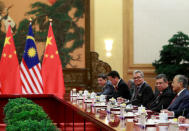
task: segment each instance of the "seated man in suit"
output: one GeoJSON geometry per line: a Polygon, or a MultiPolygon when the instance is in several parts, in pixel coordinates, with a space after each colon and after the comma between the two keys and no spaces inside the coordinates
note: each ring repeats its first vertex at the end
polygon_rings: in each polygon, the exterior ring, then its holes
{"type": "Polygon", "coordinates": [[[149,102],[154,98],[154,95],[152,89],[144,80],[144,74],[143,72],[139,70],[135,70],[133,73],[133,77],[135,85],[134,93],[133,93],[130,103],[134,104],[132,105],[136,105],[138,106],[142,105],[146,107],[149,102]]]}
{"type": "Polygon", "coordinates": [[[114,94],[111,96],[109,97],[113,97],[117,99],[119,97],[125,98],[126,99],[130,99],[131,97],[129,89],[127,85],[120,77],[118,72],[116,71],[111,71],[108,75],[108,79],[111,81],[114,86],[115,90],[114,94]]]}
{"type": "Polygon", "coordinates": [[[148,104],[148,108],[153,111],[160,112],[161,109],[166,109],[168,107],[172,100],[175,96],[175,95],[172,90],[172,88],[168,86],[168,81],[165,74],[160,74],[156,76],[156,80],[155,85],[158,90],[156,94],[155,92],[155,96],[153,100],[148,104]]]}
{"type": "Polygon", "coordinates": [[[99,86],[103,87],[102,88],[102,92],[98,93],[98,95],[103,95],[112,96],[114,92],[114,88],[112,84],[108,79],[107,81],[107,76],[103,74],[99,74],[101,75],[98,75],[98,82],[99,86]]]}
{"type": "Polygon", "coordinates": [[[166,110],[162,110],[161,112],[163,112],[168,113],[169,117],[170,115],[172,116],[173,114],[176,118],[177,117],[183,114],[184,114],[185,110],[189,109],[189,92],[187,88],[188,86],[188,78],[187,78],[183,75],[176,75],[173,80],[172,84],[173,90],[177,95],[175,97],[172,101],[171,103],[166,110]]]}

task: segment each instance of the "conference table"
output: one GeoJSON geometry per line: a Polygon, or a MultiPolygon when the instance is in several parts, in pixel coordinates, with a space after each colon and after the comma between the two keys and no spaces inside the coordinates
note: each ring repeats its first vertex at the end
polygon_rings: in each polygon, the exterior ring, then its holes
{"type": "MultiPolygon", "coordinates": [[[[106,106],[93,106],[91,102],[83,102],[83,100],[79,100],[75,97],[70,97],[70,99],[66,101],[76,109],[79,111],[77,113],[83,116],[83,115],[87,115],[87,119],[90,124],[91,128],[89,127],[85,129],[92,130],[99,130],[118,131],[145,131],[158,131],[162,130],[163,131],[168,130],[168,125],[167,123],[156,125],[155,124],[151,125],[146,125],[145,127],[135,122],[134,121],[134,117],[132,116],[127,117],[122,120],[121,121],[119,115],[117,118],[120,120],[117,122],[113,120],[114,119],[116,119],[116,115],[112,115],[115,117],[112,119],[113,118],[108,119],[108,115],[104,115],[103,114],[105,114],[106,110],[102,110],[103,115],[102,116],[100,112],[97,112],[102,109],[106,109],[106,106]],[[93,125],[93,129],[92,127],[93,125]],[[112,122],[113,121],[115,122],[112,122]]],[[[116,112],[118,110],[112,110],[112,112],[116,112]]],[[[178,127],[174,126],[173,129],[175,129],[178,127]]],[[[155,114],[157,114],[156,112],[155,114]]]]}
{"type": "MultiPolygon", "coordinates": [[[[144,130],[149,131],[164,130],[168,130],[168,126],[167,124],[155,125],[147,125],[144,129],[144,127],[134,122],[133,123],[134,119],[133,117],[125,118],[120,120],[116,115],[113,115],[113,122],[111,117],[110,119],[105,113],[107,111],[105,110],[105,106],[98,107],[96,106],[92,106],[90,102],[83,102],[83,100],[79,100],[75,97],[65,97],[64,99],[60,99],[53,95],[45,94],[42,94],[38,95],[0,95],[0,126],[5,125],[3,121],[4,117],[3,111],[3,107],[5,106],[9,99],[23,97],[30,99],[41,106],[42,106],[45,111],[51,119],[56,126],[61,130],[66,131],[99,131],[126,131],[139,131],[144,130]]],[[[177,131],[178,127],[179,126],[172,126],[171,128],[177,131]]]]}

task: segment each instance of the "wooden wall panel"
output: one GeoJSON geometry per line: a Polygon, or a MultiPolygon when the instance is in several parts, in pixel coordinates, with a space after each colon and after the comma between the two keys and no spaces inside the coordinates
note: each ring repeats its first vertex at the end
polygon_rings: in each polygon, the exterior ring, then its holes
{"type": "Polygon", "coordinates": [[[134,64],[134,56],[133,58],[134,52],[132,51],[134,51],[133,47],[134,43],[133,28],[133,0],[123,0],[123,36],[124,34],[123,41],[123,49],[125,50],[123,56],[123,78],[127,81],[132,78],[133,74],[132,74],[134,70],[140,70],[144,72],[144,77],[145,81],[150,84],[153,89],[154,87],[155,80],[154,77],[156,76],[154,68],[151,64],[134,64]]]}

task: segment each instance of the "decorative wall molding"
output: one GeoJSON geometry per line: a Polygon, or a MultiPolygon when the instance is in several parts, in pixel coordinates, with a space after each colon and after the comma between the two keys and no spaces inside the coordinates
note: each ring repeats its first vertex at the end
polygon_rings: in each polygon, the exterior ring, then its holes
{"type": "Polygon", "coordinates": [[[102,73],[104,74],[108,74],[111,70],[111,68],[109,64],[105,62],[104,62],[101,60],[99,60],[99,54],[95,52],[91,52],[91,61],[92,59],[91,63],[92,61],[91,65],[92,63],[91,81],[92,79],[91,84],[91,90],[95,91],[99,91],[101,90],[98,86],[97,79],[98,75],[102,73]]]}
{"type": "Polygon", "coordinates": [[[145,81],[146,81],[152,86],[150,87],[154,87],[155,80],[154,77],[156,76],[154,66],[153,68],[152,64],[135,64],[134,61],[134,56],[133,58],[134,52],[134,44],[133,21],[134,21],[133,16],[133,0],[123,0],[123,36],[124,34],[123,41],[123,46],[125,51],[123,55],[123,78],[128,81],[130,79],[133,77],[133,74],[132,74],[134,70],[141,70],[144,72],[145,78],[144,76],[145,81]]]}
{"type": "Polygon", "coordinates": [[[99,59],[99,55],[95,52],[90,52],[91,63],[87,63],[90,65],[90,69],[65,69],[63,70],[64,74],[64,79],[66,88],[66,92],[69,93],[72,88],[77,88],[75,89],[82,90],[87,89],[91,91],[95,91],[96,92],[101,90],[101,88],[99,88],[97,81],[97,76],[102,73],[106,74],[110,72],[111,70],[111,68],[109,64],[100,60],[99,59]]]}

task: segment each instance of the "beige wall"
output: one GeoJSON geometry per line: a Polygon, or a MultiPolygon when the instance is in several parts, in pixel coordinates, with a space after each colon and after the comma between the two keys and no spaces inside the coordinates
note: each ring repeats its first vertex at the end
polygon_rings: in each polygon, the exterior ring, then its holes
{"type": "Polygon", "coordinates": [[[92,44],[92,45],[91,49],[95,51],[99,54],[99,59],[100,59],[108,63],[109,63],[113,70],[117,70],[120,74],[122,77],[123,75],[123,32],[122,13],[123,13],[122,8],[122,0],[92,0],[91,3],[91,10],[92,16],[91,20],[93,20],[91,24],[92,28],[92,33],[90,34],[94,35],[91,37],[92,43],[93,43],[94,41],[94,45],[92,44]],[[112,56],[107,58],[106,53],[104,39],[112,39],[113,41],[113,45],[112,52],[111,50],[112,56]]]}
{"type": "Polygon", "coordinates": [[[134,63],[136,64],[147,63],[151,64],[155,59],[159,59],[159,52],[162,48],[163,45],[168,44],[168,40],[176,33],[179,31],[189,34],[189,21],[188,23],[189,15],[189,1],[187,0],[133,0],[134,2],[134,8],[133,6],[134,12],[134,63]]]}

